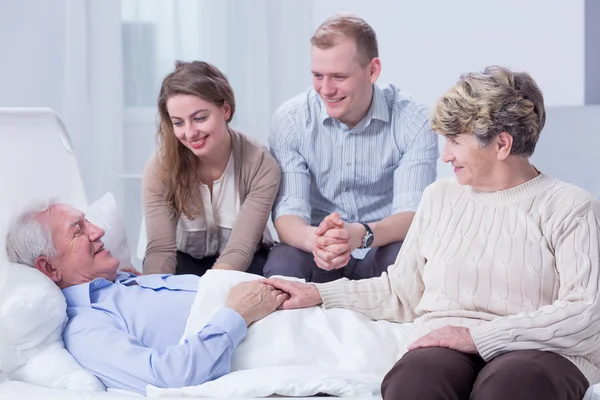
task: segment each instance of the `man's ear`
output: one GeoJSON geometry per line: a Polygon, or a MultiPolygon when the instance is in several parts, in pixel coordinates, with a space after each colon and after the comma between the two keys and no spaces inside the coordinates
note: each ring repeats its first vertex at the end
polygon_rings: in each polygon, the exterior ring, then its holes
{"type": "Polygon", "coordinates": [[[379,58],[375,57],[371,61],[369,65],[369,71],[371,84],[375,83],[379,77],[381,73],[381,62],[379,58]]]}
{"type": "Polygon", "coordinates": [[[62,278],[60,272],[53,262],[51,262],[48,257],[44,256],[38,256],[34,261],[34,267],[55,282],[60,282],[61,278],[62,278]]]}

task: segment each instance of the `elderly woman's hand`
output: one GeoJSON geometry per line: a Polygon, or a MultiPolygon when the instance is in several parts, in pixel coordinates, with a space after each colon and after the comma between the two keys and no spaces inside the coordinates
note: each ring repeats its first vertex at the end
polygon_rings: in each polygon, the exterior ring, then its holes
{"type": "Polygon", "coordinates": [[[297,282],[275,278],[271,278],[262,280],[262,282],[286,293],[290,296],[287,300],[283,302],[279,308],[284,310],[305,308],[320,305],[322,301],[319,291],[313,284],[297,282]]]}
{"type": "Polygon", "coordinates": [[[408,347],[408,350],[413,350],[418,348],[431,347],[444,347],[469,354],[477,354],[478,352],[475,344],[468,328],[453,326],[447,326],[436,330],[435,330],[417,340],[408,347]]]}

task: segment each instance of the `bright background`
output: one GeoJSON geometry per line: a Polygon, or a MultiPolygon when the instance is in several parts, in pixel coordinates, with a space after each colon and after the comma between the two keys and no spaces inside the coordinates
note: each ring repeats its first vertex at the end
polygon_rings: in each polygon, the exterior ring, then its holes
{"type": "MultiPolygon", "coordinates": [[[[286,99],[310,87],[309,40],[315,28],[331,14],[347,11],[365,18],[377,31],[383,68],[379,83],[393,83],[429,106],[465,71],[480,70],[492,63],[530,72],[544,91],[551,133],[543,133],[536,161],[562,179],[574,181],[600,197],[599,161],[600,127],[598,108],[585,106],[600,98],[599,82],[600,60],[600,32],[596,28],[600,15],[599,0],[505,0],[499,3],[476,0],[368,0],[297,0],[293,1],[261,0],[0,0],[0,107],[50,106],[62,117],[72,137],[89,199],[93,201],[111,190],[124,211],[130,243],[136,243],[142,216],[140,186],[141,168],[155,149],[156,99],[162,77],[173,69],[175,59],[189,60],[198,59],[214,63],[230,78],[238,103],[233,126],[266,144],[272,112],[286,99]],[[581,127],[573,127],[571,120],[580,121],[581,127]]],[[[440,163],[439,178],[451,173],[440,163]]]]}

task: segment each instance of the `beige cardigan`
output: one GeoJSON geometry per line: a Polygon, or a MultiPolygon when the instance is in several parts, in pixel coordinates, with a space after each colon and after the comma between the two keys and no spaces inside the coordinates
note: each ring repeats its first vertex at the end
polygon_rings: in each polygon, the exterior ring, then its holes
{"type": "Polygon", "coordinates": [[[488,361],[501,354],[515,350],[534,349],[555,352],[571,360],[592,384],[600,382],[600,203],[584,190],[542,174],[528,182],[507,190],[490,193],[459,185],[454,178],[438,181],[427,188],[412,225],[395,262],[380,278],[354,281],[343,280],[317,285],[325,307],[341,307],[355,310],[372,318],[401,322],[414,321],[417,328],[413,340],[435,329],[448,325],[468,327],[482,359],[488,361]]]}
{"type": "MultiPolygon", "coordinates": [[[[242,134],[230,129],[235,170],[235,182],[239,192],[241,208],[227,245],[215,263],[225,263],[239,270],[246,270],[250,264],[265,230],[266,225],[279,185],[281,173],[279,166],[266,147],[259,145],[242,134]]],[[[144,273],[174,273],[176,266],[176,230],[179,216],[175,217],[171,209],[165,201],[166,186],[158,177],[158,157],[155,153],[145,165],[142,180],[142,194],[146,226],[147,244],[144,266],[144,273]]],[[[204,218],[203,214],[195,218],[204,218]]]]}

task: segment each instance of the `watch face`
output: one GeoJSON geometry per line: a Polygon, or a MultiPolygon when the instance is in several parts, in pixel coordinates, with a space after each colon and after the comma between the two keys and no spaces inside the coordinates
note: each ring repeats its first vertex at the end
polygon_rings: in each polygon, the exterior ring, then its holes
{"type": "Polygon", "coordinates": [[[370,247],[372,244],[374,240],[374,236],[373,235],[369,233],[367,236],[366,240],[365,247],[370,247]]]}
{"type": "Polygon", "coordinates": [[[371,246],[374,240],[374,236],[371,232],[367,232],[364,238],[363,239],[363,248],[367,248],[371,246]]]}

